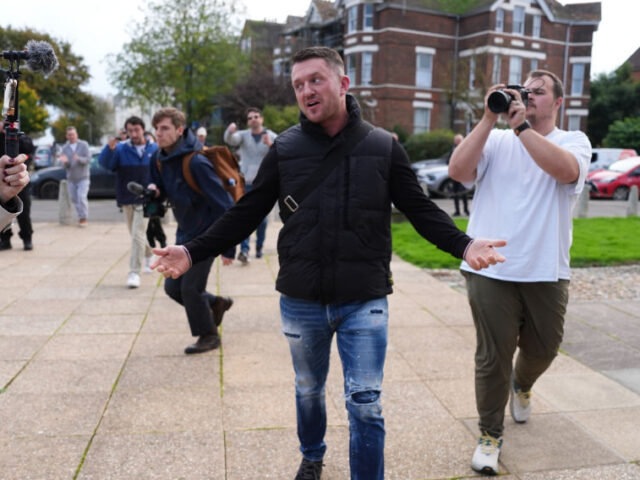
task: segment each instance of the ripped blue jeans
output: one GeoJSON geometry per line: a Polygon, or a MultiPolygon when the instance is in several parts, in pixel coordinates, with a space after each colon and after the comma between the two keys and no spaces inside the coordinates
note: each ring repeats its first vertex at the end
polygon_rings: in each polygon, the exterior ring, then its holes
{"type": "Polygon", "coordinates": [[[295,374],[297,425],[300,448],[304,458],[314,461],[322,460],[326,449],[324,438],[326,427],[325,384],[328,372],[332,338],[335,332],[344,375],[344,392],[350,427],[350,459],[351,479],[358,480],[384,479],[384,444],[385,432],[380,399],[387,342],[388,306],[386,297],[368,301],[325,305],[282,295],[280,301],[283,332],[289,343],[295,374]]]}

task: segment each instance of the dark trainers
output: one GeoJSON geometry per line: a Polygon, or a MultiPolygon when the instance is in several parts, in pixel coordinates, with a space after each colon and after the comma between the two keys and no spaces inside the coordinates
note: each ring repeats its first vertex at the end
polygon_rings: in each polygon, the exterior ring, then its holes
{"type": "Polygon", "coordinates": [[[298,471],[294,480],[320,480],[323,466],[322,461],[311,461],[303,458],[298,470],[298,471]]]}
{"type": "Polygon", "coordinates": [[[256,254],[257,255],[255,255],[257,259],[259,259],[263,257],[263,255],[262,248],[258,248],[260,249],[257,249],[256,254]]]}
{"type": "Polygon", "coordinates": [[[249,261],[248,253],[246,252],[241,251],[238,255],[237,258],[243,266],[244,266],[248,265],[249,261]]]}
{"type": "Polygon", "coordinates": [[[230,309],[233,304],[233,300],[228,297],[216,297],[216,300],[211,305],[211,309],[214,322],[217,328],[222,322],[224,313],[225,312],[230,309]]]}
{"type": "Polygon", "coordinates": [[[185,350],[185,354],[194,354],[201,353],[212,350],[217,349],[220,345],[220,338],[216,331],[216,333],[203,335],[198,338],[197,342],[193,344],[188,346],[185,350]]]}
{"type": "Polygon", "coordinates": [[[11,242],[10,239],[5,239],[7,240],[1,240],[0,243],[0,250],[7,250],[12,248],[11,242]]]}

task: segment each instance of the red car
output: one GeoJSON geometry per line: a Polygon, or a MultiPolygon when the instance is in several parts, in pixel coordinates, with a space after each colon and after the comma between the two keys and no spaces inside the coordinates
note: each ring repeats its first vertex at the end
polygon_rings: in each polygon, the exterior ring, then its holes
{"type": "Polygon", "coordinates": [[[624,200],[628,199],[630,190],[633,185],[637,185],[640,191],[640,157],[633,157],[620,160],[612,164],[606,169],[599,170],[589,173],[586,182],[590,189],[590,197],[595,198],[611,198],[615,200],[624,200]]]}

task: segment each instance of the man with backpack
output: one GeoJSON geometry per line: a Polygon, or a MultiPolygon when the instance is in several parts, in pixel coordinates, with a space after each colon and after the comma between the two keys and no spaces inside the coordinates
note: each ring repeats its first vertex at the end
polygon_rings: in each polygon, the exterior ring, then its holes
{"type": "MultiPolygon", "coordinates": [[[[191,131],[185,128],[186,118],[182,112],[172,107],[166,107],[157,111],[152,118],[152,124],[155,129],[159,149],[151,163],[151,183],[148,188],[156,190],[158,200],[169,199],[177,223],[176,244],[181,245],[200,235],[221,216],[233,203],[231,196],[224,188],[223,181],[217,173],[212,162],[202,154],[192,154],[202,149],[202,145],[191,131]]],[[[199,338],[185,349],[186,354],[202,353],[219,347],[220,341],[217,328],[222,321],[224,313],[234,304],[231,298],[216,296],[206,291],[207,280],[214,258],[210,256],[194,264],[188,273],[177,279],[166,278],[164,286],[165,291],[172,299],[184,306],[192,335],[199,338]]],[[[223,254],[222,261],[224,265],[231,264],[236,253],[233,248],[223,254]]]]}

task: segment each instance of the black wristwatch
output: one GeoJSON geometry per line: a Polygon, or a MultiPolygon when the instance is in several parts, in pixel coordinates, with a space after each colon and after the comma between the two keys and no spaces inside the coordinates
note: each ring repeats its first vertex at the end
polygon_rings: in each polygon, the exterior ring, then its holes
{"type": "Polygon", "coordinates": [[[517,137],[518,136],[525,130],[531,127],[530,123],[526,120],[522,123],[522,124],[517,127],[513,129],[513,130],[517,137]]]}

